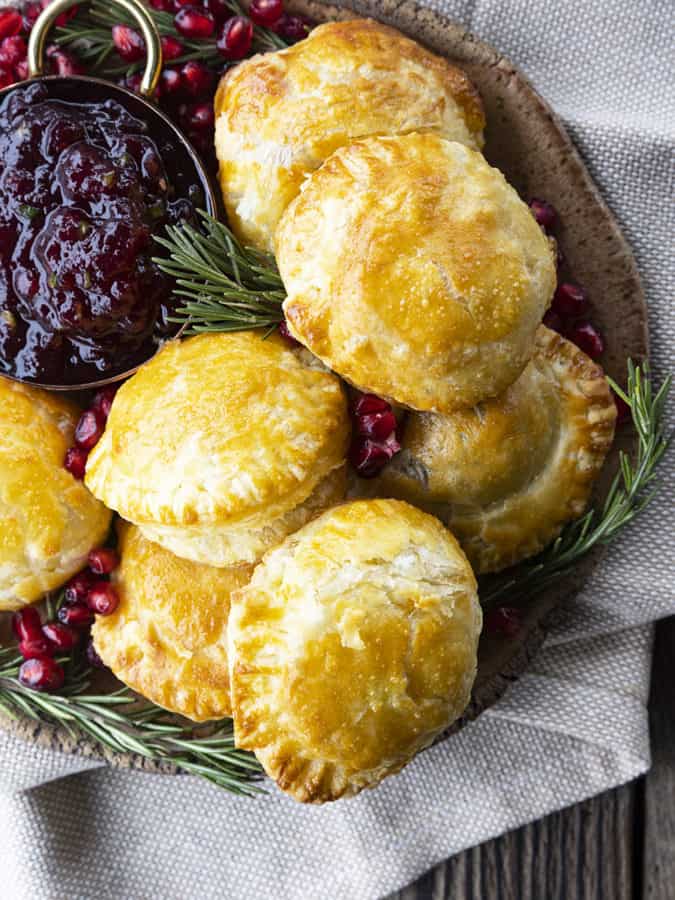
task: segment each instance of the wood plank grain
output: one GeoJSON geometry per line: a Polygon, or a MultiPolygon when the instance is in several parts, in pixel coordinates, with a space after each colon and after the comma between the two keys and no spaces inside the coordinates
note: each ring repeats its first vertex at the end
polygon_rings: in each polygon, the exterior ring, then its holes
{"type": "Polygon", "coordinates": [[[637,788],[632,783],[560,812],[453,857],[407,888],[393,895],[391,900],[530,900],[632,900],[635,874],[633,870],[634,848],[633,825],[637,788]]]}
{"type": "Polygon", "coordinates": [[[650,704],[650,726],[652,746],[652,767],[645,780],[645,798],[644,888],[643,897],[647,900],[667,900],[675,895],[675,699],[673,663],[675,659],[675,616],[659,624],[656,630],[650,704]]]}

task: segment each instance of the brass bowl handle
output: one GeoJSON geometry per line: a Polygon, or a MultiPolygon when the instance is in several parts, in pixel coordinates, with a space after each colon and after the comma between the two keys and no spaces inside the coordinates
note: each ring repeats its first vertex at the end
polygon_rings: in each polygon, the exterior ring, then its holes
{"type": "MultiPolygon", "coordinates": [[[[145,6],[138,0],[109,0],[111,5],[121,7],[133,18],[141,33],[146,47],[146,63],[139,90],[142,95],[151,97],[158,83],[162,66],[162,55],[160,35],[154,22],[145,6]]],[[[28,66],[30,78],[44,74],[44,53],[48,33],[58,16],[72,7],[80,4],[83,0],[54,0],[43,11],[37,19],[31,32],[28,48],[28,66]]]]}

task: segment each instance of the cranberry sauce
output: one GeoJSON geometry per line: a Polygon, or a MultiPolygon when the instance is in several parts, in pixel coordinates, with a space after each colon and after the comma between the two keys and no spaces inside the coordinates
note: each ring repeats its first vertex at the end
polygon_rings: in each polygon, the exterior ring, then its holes
{"type": "Polygon", "coordinates": [[[172,159],[172,145],[162,145],[162,156],[145,123],[112,99],[87,104],[50,99],[46,84],[37,83],[10,92],[0,108],[0,372],[39,382],[77,385],[123,372],[151,356],[157,344],[173,332],[170,322],[172,284],[150,259],[158,251],[151,238],[167,224],[193,216],[193,204],[177,194],[162,159],[172,159]]]}

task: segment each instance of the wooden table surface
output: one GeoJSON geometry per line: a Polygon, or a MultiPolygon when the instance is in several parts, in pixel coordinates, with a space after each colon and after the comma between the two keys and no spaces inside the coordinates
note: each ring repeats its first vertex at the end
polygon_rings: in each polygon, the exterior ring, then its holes
{"type": "Polygon", "coordinates": [[[389,900],[673,900],[675,896],[675,616],[657,625],[650,702],[650,723],[652,750],[652,768],[647,776],[452,857],[389,900]]]}

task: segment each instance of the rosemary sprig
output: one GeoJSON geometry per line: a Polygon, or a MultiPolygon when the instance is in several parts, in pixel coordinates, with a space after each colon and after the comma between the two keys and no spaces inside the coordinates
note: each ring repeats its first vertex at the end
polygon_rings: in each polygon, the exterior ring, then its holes
{"type": "MultiPolygon", "coordinates": [[[[144,61],[133,63],[124,63],[116,53],[112,42],[111,29],[114,24],[124,24],[136,27],[134,19],[120,8],[113,8],[101,0],[94,0],[89,6],[80,8],[74,18],[55,31],[55,42],[61,46],[71,48],[93,73],[110,77],[133,74],[143,69],[144,61]]],[[[149,7],[148,11],[155,22],[161,36],[178,36],[185,48],[185,53],[171,61],[171,65],[180,65],[191,60],[199,60],[209,67],[220,71],[227,63],[217,49],[215,38],[205,39],[188,39],[176,33],[173,14],[149,7]]],[[[284,48],[289,45],[282,37],[269,29],[254,25],[252,52],[265,52],[284,48]]],[[[229,0],[228,4],[232,11],[232,15],[244,15],[242,8],[237,0],[229,0]]]]}
{"type": "Polygon", "coordinates": [[[655,494],[654,481],[657,467],[674,436],[665,434],[664,411],[673,376],[668,376],[657,391],[653,390],[648,362],[637,366],[629,359],[627,387],[625,392],[609,377],[610,386],[629,406],[638,441],[636,456],[633,461],[622,450],[618,469],[601,510],[591,509],[582,517],[566,526],[555,542],[539,556],[517,568],[514,573],[505,579],[492,580],[480,590],[481,603],[490,605],[507,600],[528,597],[540,591],[555,581],[595,547],[609,544],[623,528],[645,509],[655,494]]]}
{"type": "Polygon", "coordinates": [[[235,794],[251,796],[264,791],[255,783],[261,777],[262,769],[251,754],[235,748],[231,720],[226,719],[210,724],[208,731],[187,728],[164,710],[147,701],[140,701],[126,687],[109,694],[88,694],[91,672],[77,656],[60,660],[66,667],[66,680],[59,693],[40,693],[24,687],[17,678],[22,660],[13,648],[0,649],[0,710],[14,719],[18,715],[63,726],[74,738],[84,733],[99,744],[119,753],[134,753],[152,761],[171,763],[187,773],[199,776],[235,794]]]}
{"type": "Polygon", "coordinates": [[[168,258],[158,257],[154,260],[161,270],[176,280],[174,293],[183,299],[183,304],[176,312],[173,321],[187,324],[186,334],[214,331],[220,332],[262,328],[271,329],[283,319],[281,305],[286,295],[273,258],[252,248],[242,246],[227,227],[200,209],[201,230],[189,224],[166,227],[166,236],[155,240],[170,253],[168,258]]]}

